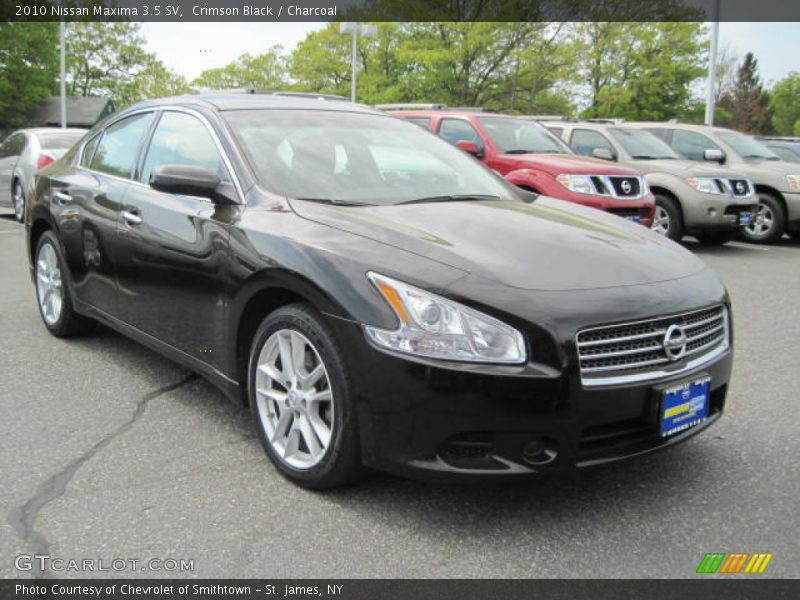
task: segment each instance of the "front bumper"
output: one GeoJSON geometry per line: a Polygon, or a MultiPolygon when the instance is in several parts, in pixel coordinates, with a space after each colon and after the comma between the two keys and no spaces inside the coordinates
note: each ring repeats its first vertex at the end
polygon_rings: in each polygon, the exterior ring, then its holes
{"type": "Polygon", "coordinates": [[[732,363],[732,349],[713,362],[658,382],[584,389],[576,367],[557,374],[521,374],[510,367],[450,369],[391,355],[369,346],[358,323],[336,321],[337,335],[346,341],[348,366],[361,375],[355,383],[364,463],[374,468],[412,478],[459,481],[488,478],[523,478],[551,472],[565,472],[642,455],[674,445],[690,437],[717,420],[723,412],[732,363]],[[700,373],[711,376],[712,386],[708,420],[668,439],[659,436],[659,390],[666,384],[688,381],[700,373]]]}
{"type": "Polygon", "coordinates": [[[692,190],[691,195],[682,198],[681,206],[684,214],[684,219],[687,230],[691,231],[704,230],[733,231],[743,226],[740,220],[740,214],[749,212],[752,217],[756,215],[758,203],[756,198],[752,196],[741,198],[734,198],[727,196],[702,193],[692,190]]]}

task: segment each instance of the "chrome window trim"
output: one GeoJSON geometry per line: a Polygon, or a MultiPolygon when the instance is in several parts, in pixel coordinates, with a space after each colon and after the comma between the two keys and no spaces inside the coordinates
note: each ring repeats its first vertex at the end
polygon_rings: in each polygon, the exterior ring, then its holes
{"type": "Polygon", "coordinates": [[[731,347],[730,340],[730,320],[728,307],[721,304],[687,312],[681,312],[663,316],[640,320],[594,327],[581,330],[575,334],[576,353],[582,386],[588,388],[615,386],[635,383],[654,382],[684,374],[713,362],[728,353],[731,347]],[[633,373],[594,377],[585,377],[581,371],[578,349],[578,336],[583,333],[617,327],[623,327],[680,317],[684,317],[714,309],[721,308],[724,322],[724,337],[722,342],[711,351],[686,362],[680,368],[671,370],[664,369],[650,370],[633,373]]]}
{"type": "MultiPolygon", "coordinates": [[[[105,125],[100,133],[104,138],[106,130],[124,119],[143,113],[157,113],[170,112],[181,112],[195,117],[205,126],[218,150],[237,193],[239,204],[245,204],[245,196],[241,184],[229,158],[217,134],[206,117],[201,113],[194,109],[173,105],[162,105],[164,106],[147,107],[124,113],[105,125]]],[[[78,154],[79,159],[76,169],[128,183],[152,190],[149,185],[131,178],[125,178],[92,169],[81,165],[80,157],[82,157],[86,144],[97,136],[93,136],[81,144],[78,154]]],[[[152,136],[148,142],[152,140],[152,136]]]]}

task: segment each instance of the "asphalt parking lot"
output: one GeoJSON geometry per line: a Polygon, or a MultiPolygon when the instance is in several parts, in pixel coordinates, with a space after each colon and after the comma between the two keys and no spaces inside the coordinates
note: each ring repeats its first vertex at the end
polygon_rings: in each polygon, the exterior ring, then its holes
{"type": "MultiPolygon", "coordinates": [[[[769,248],[736,243],[715,249],[686,242],[720,274],[733,296],[737,353],[727,413],[718,424],[680,447],[640,460],[586,472],[575,479],[548,479],[515,486],[450,486],[425,484],[378,475],[356,488],[326,493],[307,492],[288,483],[273,469],[257,441],[247,413],[234,407],[213,386],[143,347],[103,327],[92,337],[68,341],[54,339],[41,324],[25,259],[23,228],[7,217],[0,218],[0,385],[2,480],[0,500],[0,578],[40,574],[15,570],[15,556],[36,552],[66,559],[193,559],[194,571],[179,573],[122,570],[124,576],[265,577],[318,578],[341,577],[618,577],[633,578],[692,577],[705,552],[770,552],[775,555],[764,576],[800,577],[797,512],[800,489],[800,410],[797,379],[800,367],[800,242],[785,241],[769,248]]],[[[50,572],[46,576],[109,576],[115,573],[50,572]]]]}

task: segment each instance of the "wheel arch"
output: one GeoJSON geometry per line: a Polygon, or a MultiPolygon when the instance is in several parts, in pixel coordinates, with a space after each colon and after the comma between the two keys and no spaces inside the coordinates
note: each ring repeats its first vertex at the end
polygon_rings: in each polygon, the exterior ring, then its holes
{"type": "Polygon", "coordinates": [[[763,193],[771,196],[775,198],[779,203],[784,213],[784,216],[788,215],[788,209],[785,198],[782,193],[775,188],[771,186],[763,184],[754,183],[754,186],[756,194],[763,193]]]}
{"type": "Polygon", "coordinates": [[[244,284],[231,305],[231,330],[236,332],[233,347],[235,362],[232,366],[235,371],[236,380],[241,384],[241,397],[243,405],[248,406],[248,400],[246,387],[248,359],[253,338],[261,322],[271,313],[280,307],[299,302],[307,303],[319,312],[325,320],[338,319],[352,320],[347,311],[330,295],[313,282],[299,274],[290,271],[273,269],[267,272],[254,275],[244,284]]]}

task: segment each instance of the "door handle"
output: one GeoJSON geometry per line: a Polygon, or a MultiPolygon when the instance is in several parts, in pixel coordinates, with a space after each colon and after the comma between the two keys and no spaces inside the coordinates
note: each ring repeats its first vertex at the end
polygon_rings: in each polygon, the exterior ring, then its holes
{"type": "Polygon", "coordinates": [[[121,213],[122,218],[128,225],[133,226],[141,224],[143,220],[141,216],[135,212],[135,208],[131,210],[123,210],[121,213]]]}
{"type": "Polygon", "coordinates": [[[68,204],[72,202],[72,198],[69,193],[64,192],[60,191],[55,191],[53,194],[54,199],[58,201],[60,205],[68,204]]]}

